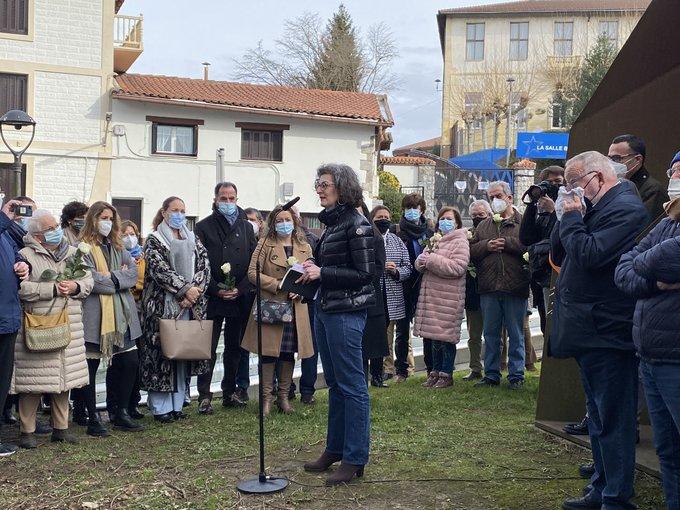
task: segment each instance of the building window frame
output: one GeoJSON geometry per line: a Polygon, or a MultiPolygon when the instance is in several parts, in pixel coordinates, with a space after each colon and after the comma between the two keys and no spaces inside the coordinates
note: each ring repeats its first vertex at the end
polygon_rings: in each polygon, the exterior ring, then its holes
{"type": "Polygon", "coordinates": [[[21,110],[27,112],[28,108],[28,95],[29,77],[27,74],[13,73],[0,73],[0,111],[0,116],[10,110],[21,110]],[[22,90],[16,90],[18,86],[22,90]]]}
{"type": "Polygon", "coordinates": [[[619,44],[619,20],[613,20],[609,19],[607,20],[600,20],[598,24],[598,37],[602,35],[606,35],[614,48],[618,50],[619,44]]]}
{"type": "Polygon", "coordinates": [[[554,56],[559,57],[569,57],[573,56],[573,47],[574,25],[574,21],[554,21],[554,56]]]}
{"type": "Polygon", "coordinates": [[[529,21],[522,21],[520,22],[510,22],[510,35],[509,58],[512,61],[523,61],[528,60],[529,21]]]}
{"type": "Polygon", "coordinates": [[[471,23],[466,23],[466,61],[484,61],[485,45],[485,22],[473,22],[471,23]]]}
{"type": "Polygon", "coordinates": [[[283,149],[284,139],[283,132],[290,129],[290,125],[280,124],[257,123],[245,122],[236,122],[235,126],[241,129],[241,146],[240,159],[246,161],[262,161],[283,162],[283,149]]]}
{"type": "Polygon", "coordinates": [[[29,41],[33,41],[34,37],[34,0],[8,0],[8,2],[2,2],[3,4],[10,3],[14,4],[15,9],[19,6],[21,13],[16,10],[12,13],[14,18],[13,22],[2,18],[3,12],[0,8],[0,39],[9,39],[29,41]]]}
{"type": "Polygon", "coordinates": [[[162,156],[197,157],[198,153],[198,126],[203,125],[204,121],[200,119],[192,119],[161,117],[147,116],[146,120],[152,123],[151,150],[151,154],[162,156]],[[179,149],[180,137],[178,137],[178,128],[185,132],[189,129],[191,130],[191,142],[192,146],[190,151],[184,151],[179,149]],[[170,135],[168,140],[170,143],[170,148],[159,148],[158,139],[160,127],[161,131],[166,132],[170,127],[170,135]]]}

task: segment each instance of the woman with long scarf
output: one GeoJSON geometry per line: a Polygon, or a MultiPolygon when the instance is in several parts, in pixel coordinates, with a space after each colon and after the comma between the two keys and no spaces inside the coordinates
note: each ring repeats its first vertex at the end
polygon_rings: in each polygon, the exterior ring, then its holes
{"type": "Polygon", "coordinates": [[[137,284],[138,270],[134,260],[122,245],[119,215],[114,206],[104,202],[96,202],[89,208],[81,234],[81,240],[93,246],[85,261],[92,269],[94,288],[83,305],[83,319],[90,383],[85,389],[85,399],[88,415],[88,434],[96,436],[107,435],[96,410],[95,376],[101,360],[108,364],[106,377],[107,409],[114,428],[126,431],[138,431],[144,428],[130,417],[128,407],[139,366],[137,348],[135,340],[141,336],[141,327],[131,290],[137,284]]]}

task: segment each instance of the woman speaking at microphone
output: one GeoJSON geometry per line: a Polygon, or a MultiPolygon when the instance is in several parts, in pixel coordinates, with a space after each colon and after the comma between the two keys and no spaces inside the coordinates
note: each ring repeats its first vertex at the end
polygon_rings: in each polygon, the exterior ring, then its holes
{"type": "Polygon", "coordinates": [[[326,164],[318,168],[315,190],[324,209],[318,216],[326,229],[316,249],[315,260],[304,262],[305,273],[300,280],[305,283],[320,279],[320,287],[315,304],[315,332],[326,381],[329,388],[329,405],[326,449],[318,460],[304,465],[305,471],[316,472],[327,471],[333,464],[341,461],[341,465],[327,480],[326,485],[336,485],[349,482],[356,476],[362,476],[369,452],[370,406],[362,359],[362,339],[368,309],[376,303],[372,281],[374,270],[373,227],[356,209],[362,202],[362,189],[353,168],[340,164],[326,164]]]}

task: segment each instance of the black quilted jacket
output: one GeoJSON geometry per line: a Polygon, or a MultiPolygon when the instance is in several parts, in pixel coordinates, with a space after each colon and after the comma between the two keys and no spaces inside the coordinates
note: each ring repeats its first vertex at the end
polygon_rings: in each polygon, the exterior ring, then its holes
{"type": "Polygon", "coordinates": [[[319,215],[319,220],[327,227],[320,240],[315,252],[316,263],[321,269],[321,292],[320,297],[321,309],[328,313],[336,313],[366,309],[376,304],[376,298],[372,280],[375,270],[375,261],[373,243],[373,229],[369,222],[354,209],[345,205],[340,205],[328,211],[324,210],[319,215]]]}

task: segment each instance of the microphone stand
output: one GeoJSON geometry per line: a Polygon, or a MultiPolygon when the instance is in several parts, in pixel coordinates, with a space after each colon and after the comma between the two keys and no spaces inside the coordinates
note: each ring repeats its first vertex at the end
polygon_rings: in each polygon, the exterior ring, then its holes
{"type": "Polygon", "coordinates": [[[263,386],[262,353],[261,303],[261,298],[260,277],[261,271],[259,259],[256,262],[256,301],[258,364],[259,428],[259,476],[240,481],[237,485],[237,489],[242,493],[247,494],[263,494],[274,493],[282,491],[287,487],[289,483],[287,479],[268,476],[265,471],[264,419],[263,410],[264,391],[263,386]]]}

